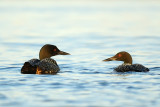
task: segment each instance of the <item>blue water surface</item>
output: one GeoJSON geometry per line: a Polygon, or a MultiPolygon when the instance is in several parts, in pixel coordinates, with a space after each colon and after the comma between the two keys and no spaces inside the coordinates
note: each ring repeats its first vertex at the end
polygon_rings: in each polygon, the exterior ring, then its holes
{"type": "Polygon", "coordinates": [[[124,107],[136,106],[143,107],[160,107],[160,59],[160,20],[160,1],[122,1],[102,1],[97,0],[91,1],[74,1],[70,0],[60,1],[14,1],[8,0],[6,1],[0,1],[0,81],[0,107],[33,107],[37,106],[42,107],[53,107],[66,106],[64,107],[81,106],[89,107],[96,106],[103,106],[108,107],[113,106],[124,107]],[[65,51],[71,54],[67,56],[57,56],[51,57],[56,60],[61,69],[57,75],[45,75],[23,74],[19,73],[24,62],[32,58],[38,58],[40,48],[45,44],[54,44],[61,50],[65,51]],[[114,55],[120,51],[127,51],[133,56],[133,62],[142,64],[150,69],[150,72],[140,72],[118,73],[113,71],[113,68],[123,63],[121,62],[103,62],[103,60],[114,55]]]}

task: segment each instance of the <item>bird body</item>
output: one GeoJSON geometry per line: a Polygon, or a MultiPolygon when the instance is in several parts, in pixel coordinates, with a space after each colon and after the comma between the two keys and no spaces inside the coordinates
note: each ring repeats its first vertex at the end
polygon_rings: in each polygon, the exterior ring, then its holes
{"type": "Polygon", "coordinates": [[[123,64],[121,65],[117,66],[119,67],[114,68],[115,71],[120,72],[127,72],[131,71],[140,72],[146,72],[150,70],[144,66],[140,64],[123,64]]]}
{"type": "Polygon", "coordinates": [[[37,68],[38,66],[37,73],[38,74],[56,74],[60,69],[57,63],[54,59],[48,58],[44,58],[46,59],[41,60],[38,65],[37,68]]]}

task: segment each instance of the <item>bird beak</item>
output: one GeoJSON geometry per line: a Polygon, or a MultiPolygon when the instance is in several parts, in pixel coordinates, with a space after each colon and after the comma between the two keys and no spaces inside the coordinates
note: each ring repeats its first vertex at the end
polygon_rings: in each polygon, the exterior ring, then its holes
{"type": "Polygon", "coordinates": [[[109,57],[111,58],[108,58],[102,61],[114,61],[118,59],[114,57],[109,57]]]}
{"type": "Polygon", "coordinates": [[[71,55],[69,53],[61,51],[60,52],[59,50],[58,55],[71,55]]]}

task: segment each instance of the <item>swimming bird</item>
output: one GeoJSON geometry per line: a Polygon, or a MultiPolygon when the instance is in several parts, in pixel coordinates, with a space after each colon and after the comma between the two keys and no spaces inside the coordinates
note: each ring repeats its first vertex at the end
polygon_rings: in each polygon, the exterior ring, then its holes
{"type": "Polygon", "coordinates": [[[24,63],[23,67],[21,69],[21,73],[24,74],[56,74],[60,69],[57,63],[54,59],[50,58],[51,57],[57,55],[70,55],[69,53],[61,51],[54,45],[48,44],[44,45],[40,50],[39,55],[39,59],[32,59],[24,63]]]}
{"type": "Polygon", "coordinates": [[[147,72],[150,70],[148,68],[140,64],[132,64],[132,58],[130,54],[127,52],[124,51],[117,53],[115,56],[108,58],[102,61],[123,61],[124,63],[123,64],[118,66],[119,67],[114,68],[115,71],[120,72],[126,72],[130,71],[141,72],[147,72]]]}

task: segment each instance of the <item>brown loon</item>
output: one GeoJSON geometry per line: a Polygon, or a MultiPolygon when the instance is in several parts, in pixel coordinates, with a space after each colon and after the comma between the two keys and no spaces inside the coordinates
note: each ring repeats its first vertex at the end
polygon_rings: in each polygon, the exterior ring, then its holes
{"type": "Polygon", "coordinates": [[[24,74],[56,74],[60,69],[58,65],[55,60],[50,58],[51,57],[57,55],[70,55],[69,53],[61,51],[54,45],[48,44],[44,45],[40,50],[39,55],[39,59],[32,59],[24,63],[23,67],[21,69],[21,73],[24,74]]]}
{"type": "Polygon", "coordinates": [[[108,58],[102,61],[123,61],[124,63],[123,64],[118,66],[119,67],[114,68],[115,71],[120,72],[126,72],[130,71],[141,72],[147,72],[150,70],[148,68],[140,64],[132,64],[132,58],[130,54],[127,52],[124,51],[117,53],[115,56],[108,58]]]}

